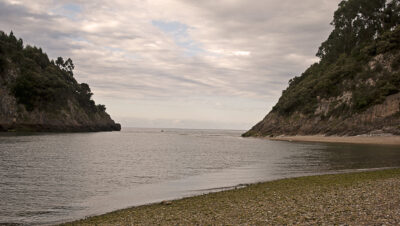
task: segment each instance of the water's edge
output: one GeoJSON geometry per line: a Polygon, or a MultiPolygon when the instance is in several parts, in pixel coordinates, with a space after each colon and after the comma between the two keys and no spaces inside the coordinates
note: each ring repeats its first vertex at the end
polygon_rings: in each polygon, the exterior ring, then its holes
{"type": "Polygon", "coordinates": [[[254,185],[283,180],[297,178],[317,176],[328,175],[334,175],[355,173],[368,172],[372,172],[385,170],[396,169],[400,169],[400,167],[382,167],[380,168],[373,168],[357,169],[339,170],[330,172],[314,173],[309,173],[301,175],[291,177],[287,177],[269,180],[264,181],[260,181],[251,183],[239,184],[233,186],[223,187],[219,187],[206,189],[192,190],[195,194],[171,198],[162,199],[145,203],[138,205],[134,205],[122,208],[116,209],[106,212],[99,214],[94,214],[88,215],[82,218],[77,219],[73,219],[56,222],[48,225],[55,225],[71,223],[93,217],[105,215],[115,212],[130,209],[157,204],[184,199],[206,195],[214,193],[222,192],[231,190],[242,189],[254,185]]]}

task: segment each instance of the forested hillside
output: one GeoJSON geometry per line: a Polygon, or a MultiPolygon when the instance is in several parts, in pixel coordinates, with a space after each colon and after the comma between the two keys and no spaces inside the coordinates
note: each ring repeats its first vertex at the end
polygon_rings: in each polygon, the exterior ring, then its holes
{"type": "Polygon", "coordinates": [[[400,134],[400,40],[400,2],[396,0],[346,0],[341,2],[332,22],[333,30],[326,41],[322,43],[317,53],[320,62],[313,64],[300,76],[290,80],[288,89],[284,90],[281,97],[270,113],[259,123],[243,136],[263,136],[307,134],[325,134],[352,135],[368,133],[387,133],[400,134]]]}
{"type": "Polygon", "coordinates": [[[0,131],[87,131],[120,130],[120,125],[115,123],[105,111],[105,105],[96,105],[91,98],[93,94],[87,84],[77,82],[73,75],[74,65],[71,59],[64,60],[61,56],[55,61],[48,58],[47,54],[42,51],[42,49],[28,45],[24,47],[22,39],[17,39],[12,32],[9,35],[0,31],[0,131]]]}

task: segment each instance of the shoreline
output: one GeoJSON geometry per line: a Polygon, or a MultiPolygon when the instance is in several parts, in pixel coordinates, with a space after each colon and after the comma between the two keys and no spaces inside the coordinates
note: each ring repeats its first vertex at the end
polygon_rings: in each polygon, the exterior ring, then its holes
{"type": "Polygon", "coordinates": [[[314,135],[309,136],[280,136],[268,138],[267,139],[275,141],[303,142],[313,142],[332,143],[336,143],[359,144],[365,144],[386,145],[391,145],[400,146],[400,136],[388,135],[390,136],[369,136],[365,135],[355,136],[332,136],[314,135]]]}
{"type": "Polygon", "coordinates": [[[66,133],[89,132],[102,132],[121,131],[121,126],[118,122],[113,124],[103,124],[81,125],[57,125],[35,124],[14,124],[10,125],[0,124],[0,132],[3,133],[28,133],[26,132],[33,133],[66,133]]]}
{"type": "Polygon", "coordinates": [[[161,224],[173,225],[180,224],[242,224],[246,223],[255,224],[294,224],[349,223],[360,224],[373,222],[377,223],[396,224],[400,223],[400,199],[395,188],[400,186],[400,168],[393,169],[380,169],[369,171],[299,177],[252,184],[245,187],[174,200],[123,209],[100,215],[88,217],[84,219],[60,224],[64,225],[124,225],[131,224],[138,225],[161,224]],[[325,209],[318,208],[327,205],[333,212],[328,214],[325,209]],[[370,213],[358,216],[361,210],[370,213]],[[395,205],[384,207],[387,203],[391,204],[395,201],[395,205]],[[325,218],[337,214],[335,218],[325,218]],[[369,202],[364,202],[367,196],[369,202]],[[337,193],[343,193],[339,197],[337,193]],[[333,201],[335,205],[330,207],[333,201]],[[346,203],[341,203],[338,199],[346,203]]]}

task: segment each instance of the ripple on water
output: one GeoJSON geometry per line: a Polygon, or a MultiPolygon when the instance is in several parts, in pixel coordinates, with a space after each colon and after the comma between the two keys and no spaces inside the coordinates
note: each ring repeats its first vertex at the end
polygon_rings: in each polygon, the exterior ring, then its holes
{"type": "Polygon", "coordinates": [[[46,224],[79,218],[120,208],[168,199],[231,188],[239,184],[256,182],[287,177],[319,173],[334,172],[338,170],[400,166],[400,147],[391,147],[367,145],[295,143],[255,139],[244,139],[239,136],[244,131],[190,130],[153,129],[129,129],[121,132],[57,134],[0,134],[0,224],[46,224]]]}

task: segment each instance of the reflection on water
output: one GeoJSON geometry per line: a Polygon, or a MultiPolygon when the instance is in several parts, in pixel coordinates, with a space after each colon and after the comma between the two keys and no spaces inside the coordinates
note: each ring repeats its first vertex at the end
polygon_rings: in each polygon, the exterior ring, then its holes
{"type": "Polygon", "coordinates": [[[121,132],[105,133],[46,134],[0,134],[0,223],[13,223],[46,224],[79,218],[89,215],[97,214],[129,206],[199,194],[237,185],[295,176],[332,172],[339,170],[373,168],[400,166],[400,147],[385,146],[337,144],[294,143],[256,139],[244,139],[240,137],[241,131],[170,130],[140,129],[129,129],[121,132]]]}

